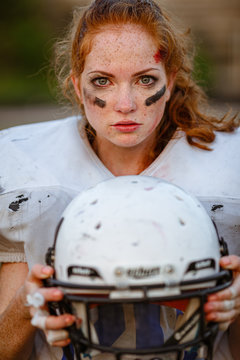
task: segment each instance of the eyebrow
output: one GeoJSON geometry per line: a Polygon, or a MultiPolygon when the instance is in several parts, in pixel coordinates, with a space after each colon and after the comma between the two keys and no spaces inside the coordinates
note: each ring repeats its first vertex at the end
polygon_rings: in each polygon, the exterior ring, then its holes
{"type": "MultiPolygon", "coordinates": [[[[139,72],[133,74],[133,77],[141,75],[153,70],[161,71],[159,69],[155,68],[148,68],[146,69],[145,69],[139,72]]],[[[100,73],[107,76],[112,77],[114,77],[114,75],[110,73],[100,70],[94,70],[96,71],[92,71],[87,74],[89,75],[93,73],[100,73]]]]}

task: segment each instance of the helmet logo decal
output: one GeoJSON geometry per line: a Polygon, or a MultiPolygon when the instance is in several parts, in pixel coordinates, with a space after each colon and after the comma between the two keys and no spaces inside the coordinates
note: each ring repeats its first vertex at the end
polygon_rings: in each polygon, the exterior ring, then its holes
{"type": "Polygon", "coordinates": [[[186,273],[192,271],[196,271],[204,269],[212,268],[215,269],[215,260],[211,258],[207,258],[209,259],[205,259],[194,262],[191,263],[188,268],[186,272],[186,273]]]}
{"type": "Polygon", "coordinates": [[[101,277],[95,269],[89,267],[81,266],[72,266],[68,267],[68,277],[74,275],[79,276],[92,277],[96,277],[101,278],[101,277]]]}
{"type": "Polygon", "coordinates": [[[140,268],[136,268],[128,269],[127,272],[128,277],[130,277],[136,279],[141,279],[150,277],[159,275],[160,273],[160,267],[156,267],[150,268],[138,267],[140,268]]]}

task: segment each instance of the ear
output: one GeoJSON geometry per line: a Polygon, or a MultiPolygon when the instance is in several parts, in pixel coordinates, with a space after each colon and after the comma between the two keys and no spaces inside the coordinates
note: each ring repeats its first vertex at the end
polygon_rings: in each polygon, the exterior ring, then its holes
{"type": "Polygon", "coordinates": [[[166,102],[167,101],[170,99],[172,90],[173,88],[177,73],[173,72],[169,74],[168,79],[167,89],[165,94],[166,98],[166,102]]]}
{"type": "Polygon", "coordinates": [[[72,75],[71,78],[72,83],[74,87],[76,94],[82,104],[82,99],[83,101],[80,87],[80,82],[79,78],[76,78],[76,77],[72,75]]]}

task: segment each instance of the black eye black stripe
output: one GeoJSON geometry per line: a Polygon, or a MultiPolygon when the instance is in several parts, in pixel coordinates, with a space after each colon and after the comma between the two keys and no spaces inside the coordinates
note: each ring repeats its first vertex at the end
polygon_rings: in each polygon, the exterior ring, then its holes
{"type": "Polygon", "coordinates": [[[146,99],[145,104],[147,106],[149,106],[158,101],[165,93],[166,89],[166,85],[164,85],[161,90],[160,89],[157,93],[150,97],[146,99]]]}
{"type": "Polygon", "coordinates": [[[95,105],[99,106],[100,108],[104,108],[106,106],[106,102],[103,100],[97,97],[95,97],[94,104],[95,105]]]}

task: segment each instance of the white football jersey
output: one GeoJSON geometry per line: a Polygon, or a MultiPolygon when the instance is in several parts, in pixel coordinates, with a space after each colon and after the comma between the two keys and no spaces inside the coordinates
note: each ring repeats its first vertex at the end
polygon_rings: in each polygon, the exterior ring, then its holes
{"type": "MultiPolygon", "coordinates": [[[[0,262],[7,262],[27,261],[30,268],[36,263],[44,263],[47,249],[53,244],[54,234],[62,212],[76,194],[102,181],[114,176],[103,164],[92,149],[84,132],[84,123],[80,118],[71,117],[61,120],[20,126],[4,130],[0,132],[0,246],[0,262]]],[[[240,130],[232,134],[222,133],[217,133],[215,141],[211,144],[212,151],[206,151],[190,146],[187,142],[183,133],[179,131],[153,163],[140,174],[162,178],[175,184],[194,195],[201,201],[211,217],[216,223],[220,234],[228,244],[230,253],[240,255],[240,243],[239,239],[240,217],[240,130]]],[[[40,331],[36,339],[37,344],[32,359],[38,360],[61,359],[63,355],[61,349],[50,348],[46,343],[40,331]]],[[[214,360],[231,360],[226,337],[220,338],[219,345],[214,360]]]]}

